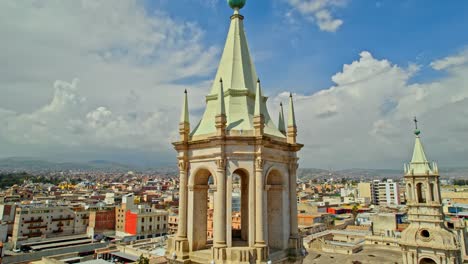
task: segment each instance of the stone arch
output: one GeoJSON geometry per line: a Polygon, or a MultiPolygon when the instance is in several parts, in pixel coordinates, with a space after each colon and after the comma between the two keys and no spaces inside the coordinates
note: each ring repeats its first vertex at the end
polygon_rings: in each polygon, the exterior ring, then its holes
{"type": "Polygon", "coordinates": [[[189,186],[193,186],[196,185],[201,182],[203,185],[204,183],[204,177],[206,177],[206,175],[211,176],[214,182],[213,185],[216,186],[218,181],[216,175],[216,174],[210,167],[203,165],[194,169],[190,175],[188,183],[189,186]]]}
{"type": "Polygon", "coordinates": [[[240,180],[239,190],[240,192],[240,211],[237,213],[240,213],[240,231],[232,230],[232,239],[247,241],[249,240],[249,212],[250,210],[249,205],[249,201],[250,175],[247,169],[241,168],[236,168],[232,173],[232,181],[237,176],[240,180]]]}
{"type": "Polygon", "coordinates": [[[266,175],[265,184],[266,196],[267,204],[266,202],[267,228],[267,241],[270,248],[277,249],[284,249],[285,246],[283,242],[286,240],[289,231],[284,228],[287,220],[284,216],[290,215],[286,211],[284,202],[286,196],[285,192],[287,185],[287,181],[285,180],[285,176],[278,168],[271,168],[266,175]]]}
{"type": "Polygon", "coordinates": [[[210,245],[209,241],[212,228],[212,222],[209,221],[208,214],[212,215],[208,207],[211,182],[216,186],[217,179],[215,174],[206,166],[200,166],[193,171],[190,176],[188,188],[189,194],[189,208],[191,208],[188,213],[188,224],[188,234],[190,250],[195,251],[208,248],[210,245]]]}
{"type": "Polygon", "coordinates": [[[421,264],[437,264],[439,263],[431,258],[427,257],[424,257],[420,259],[418,263],[421,264]]]}

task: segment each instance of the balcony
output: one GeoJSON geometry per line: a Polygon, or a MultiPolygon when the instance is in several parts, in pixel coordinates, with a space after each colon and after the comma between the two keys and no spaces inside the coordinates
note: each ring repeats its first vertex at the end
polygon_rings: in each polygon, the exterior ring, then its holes
{"type": "Polygon", "coordinates": [[[42,232],[32,232],[25,234],[29,237],[38,237],[42,236],[42,232]]]}
{"type": "Polygon", "coordinates": [[[47,228],[47,225],[41,225],[37,226],[31,225],[26,228],[31,229],[42,229],[47,228]]]}
{"type": "Polygon", "coordinates": [[[56,225],[59,227],[61,227],[65,225],[61,222],[60,222],[56,225]]]}
{"type": "Polygon", "coordinates": [[[27,224],[28,223],[38,223],[43,222],[43,219],[41,218],[37,218],[39,219],[34,219],[26,220],[23,222],[27,224]]]}
{"type": "Polygon", "coordinates": [[[53,218],[52,220],[53,222],[58,221],[70,221],[74,220],[74,217],[68,216],[70,217],[57,218],[53,218]]]}
{"type": "Polygon", "coordinates": [[[59,228],[56,230],[51,231],[54,233],[62,233],[63,231],[63,229],[59,228]]]}

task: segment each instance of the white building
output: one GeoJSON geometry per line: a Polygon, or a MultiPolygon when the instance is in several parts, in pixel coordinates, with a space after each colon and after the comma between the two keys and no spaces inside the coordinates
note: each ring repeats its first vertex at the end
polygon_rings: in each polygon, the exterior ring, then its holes
{"type": "Polygon", "coordinates": [[[19,241],[34,238],[41,238],[85,233],[89,222],[89,212],[81,208],[72,209],[67,206],[47,205],[37,205],[33,206],[25,206],[17,207],[15,213],[16,215],[13,227],[12,239],[15,244],[19,241]]]}
{"type": "Polygon", "coordinates": [[[371,183],[371,187],[372,203],[375,205],[400,205],[399,188],[398,183],[393,181],[391,178],[385,181],[375,180],[371,183]]]}

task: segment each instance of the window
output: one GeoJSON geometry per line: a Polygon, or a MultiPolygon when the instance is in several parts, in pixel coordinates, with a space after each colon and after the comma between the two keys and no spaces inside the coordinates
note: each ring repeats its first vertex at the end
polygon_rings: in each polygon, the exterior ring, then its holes
{"type": "Polygon", "coordinates": [[[143,219],[142,217],[141,222],[144,223],[144,218],[143,219]]]}

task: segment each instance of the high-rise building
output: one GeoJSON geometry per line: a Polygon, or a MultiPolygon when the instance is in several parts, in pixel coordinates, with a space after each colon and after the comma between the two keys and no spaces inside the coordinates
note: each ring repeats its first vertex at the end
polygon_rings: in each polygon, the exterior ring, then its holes
{"type": "Polygon", "coordinates": [[[211,91],[206,98],[206,109],[200,122],[190,131],[187,93],[185,93],[182,115],[179,126],[180,141],[173,143],[178,154],[180,179],[179,221],[177,234],[168,241],[167,257],[177,263],[268,263],[303,262],[303,242],[298,230],[297,218],[296,175],[298,164],[297,152],[304,146],[296,142],[297,131],[292,94],[289,98],[289,113],[286,127],[282,110],[277,126],[271,118],[266,105],[267,97],[262,95],[262,88],[249,52],[243,24],[244,16],[240,15],[240,10],[245,4],[246,0],[228,0],[229,5],[234,9],[224,50],[211,91]],[[208,192],[214,191],[213,226],[213,241],[208,241],[207,232],[208,212],[208,192]],[[231,217],[233,184],[238,186],[240,195],[239,218],[231,217]],[[240,233],[233,230],[233,218],[236,227],[240,227],[240,233]],[[239,184],[234,181],[235,176],[240,178],[239,184]]]}
{"type": "Polygon", "coordinates": [[[403,264],[457,264],[461,263],[461,252],[458,239],[456,234],[446,228],[444,224],[444,216],[442,208],[440,190],[439,171],[436,163],[430,164],[427,159],[420,138],[420,131],[416,129],[415,133],[416,139],[412,159],[408,166],[405,163],[405,172],[404,178],[408,195],[407,204],[409,208],[408,217],[410,224],[402,233],[400,243],[403,255],[403,264]]]}
{"type": "MultiPolygon", "coordinates": [[[[400,204],[399,188],[398,183],[390,179],[383,181],[379,180],[375,180],[370,183],[371,194],[371,198],[372,204],[377,205],[396,205],[400,204]]],[[[367,191],[365,187],[368,187],[365,185],[363,185],[363,189],[367,191]]]]}

